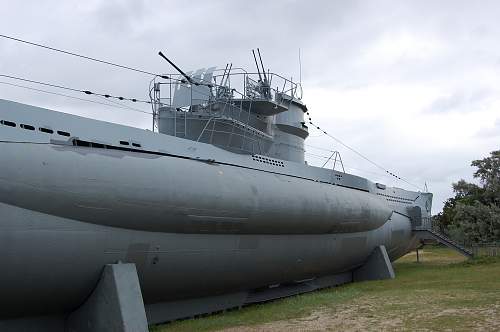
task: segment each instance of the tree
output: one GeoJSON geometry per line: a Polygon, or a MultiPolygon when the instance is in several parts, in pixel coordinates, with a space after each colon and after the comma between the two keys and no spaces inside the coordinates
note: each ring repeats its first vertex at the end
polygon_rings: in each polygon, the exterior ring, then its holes
{"type": "Polygon", "coordinates": [[[471,165],[477,167],[478,169],[474,174],[474,178],[479,178],[484,190],[483,197],[486,203],[494,204],[500,207],[500,150],[491,152],[491,156],[481,160],[477,160],[473,161],[471,165]]]}
{"type": "Polygon", "coordinates": [[[485,205],[477,201],[476,201],[469,205],[460,203],[455,207],[455,214],[453,218],[453,226],[459,229],[454,230],[464,235],[464,239],[468,242],[477,243],[494,242],[500,240],[500,208],[494,205],[485,205]]]}
{"type": "Polygon", "coordinates": [[[468,242],[487,242],[500,241],[500,150],[491,152],[489,157],[479,160],[472,161],[471,165],[477,168],[473,175],[475,178],[479,179],[480,185],[469,183],[463,180],[453,184],[454,197],[450,198],[446,201],[442,212],[435,217],[442,231],[460,240],[464,240],[468,242]]]}

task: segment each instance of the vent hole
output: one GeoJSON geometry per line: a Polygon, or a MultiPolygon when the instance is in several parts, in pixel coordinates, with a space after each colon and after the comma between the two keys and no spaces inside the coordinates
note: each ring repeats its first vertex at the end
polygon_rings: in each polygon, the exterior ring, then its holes
{"type": "Polygon", "coordinates": [[[31,131],[35,130],[35,127],[34,127],[30,125],[25,124],[21,124],[20,127],[27,130],[33,130],[31,131]]]}
{"type": "Polygon", "coordinates": [[[39,130],[44,133],[51,134],[53,134],[53,130],[51,129],[40,127],[39,130]]]}
{"type": "Polygon", "coordinates": [[[59,135],[69,137],[70,135],[70,133],[63,131],[57,131],[57,132],[59,135]]]}
{"type": "Polygon", "coordinates": [[[1,120],[0,123],[4,125],[12,127],[16,127],[16,124],[13,122],[5,120],[1,120]]]}

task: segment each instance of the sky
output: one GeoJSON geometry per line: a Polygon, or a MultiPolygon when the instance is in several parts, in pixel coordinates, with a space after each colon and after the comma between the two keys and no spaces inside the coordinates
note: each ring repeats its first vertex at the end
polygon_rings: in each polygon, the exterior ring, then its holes
{"type": "MultiPolygon", "coordinates": [[[[266,68],[298,81],[301,76],[304,93],[302,99],[309,109],[313,122],[330,134],[406,181],[397,180],[313,127],[306,143],[306,158],[310,164],[321,166],[332,149],[340,152],[346,171],[366,177],[373,181],[412,190],[426,189],[434,193],[433,213],[440,212],[445,200],[453,195],[451,184],[463,178],[473,182],[471,160],[485,158],[491,151],[500,149],[500,2],[496,1],[252,1],[128,1],[106,0],[68,1],[1,1],[0,33],[156,73],[172,73],[172,68],[156,54],[161,51],[186,71],[213,66],[225,67],[226,63],[255,70],[251,49],[260,48],[266,68]]],[[[150,76],[84,60],[0,38],[0,74],[17,76],[82,89],[147,100],[150,76]]],[[[29,90],[4,84],[11,83],[87,98],[74,93],[15,81],[0,76],[0,98],[7,99],[88,117],[144,128],[151,128],[151,118],[146,114],[29,90]]],[[[148,105],[129,105],[139,110],[150,111],[148,105]]],[[[94,101],[110,103],[94,97],[94,101]]]]}

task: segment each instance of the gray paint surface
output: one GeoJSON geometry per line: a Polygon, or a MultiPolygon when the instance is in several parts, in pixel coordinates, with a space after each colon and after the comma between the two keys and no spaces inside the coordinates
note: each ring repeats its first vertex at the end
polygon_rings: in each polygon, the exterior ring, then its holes
{"type": "MultiPolygon", "coordinates": [[[[0,265],[6,267],[0,277],[0,319],[14,319],[19,317],[67,314],[78,308],[93,291],[104,265],[122,261],[136,264],[144,302],[149,311],[175,303],[192,303],[193,308],[208,303],[206,308],[218,308],[247,302],[239,298],[253,290],[274,285],[300,284],[303,289],[309,289],[301,282],[347,273],[363,265],[374,249],[384,244],[392,261],[419,244],[412,232],[408,206],[420,206],[423,216],[430,215],[431,194],[379,186],[364,178],[268,156],[239,154],[208,144],[124,126],[79,117],[12,102],[0,100],[0,119],[15,122],[17,127],[0,125],[0,265]],[[120,140],[141,145],[132,151],[98,147],[73,146],[74,139],[123,149],[120,140]],[[52,134],[20,128],[20,123],[53,129],[52,134]],[[70,133],[69,137],[58,135],[57,130],[70,133]],[[213,299],[205,303],[196,299],[213,299]]],[[[155,315],[155,323],[162,320],[155,315]]]]}

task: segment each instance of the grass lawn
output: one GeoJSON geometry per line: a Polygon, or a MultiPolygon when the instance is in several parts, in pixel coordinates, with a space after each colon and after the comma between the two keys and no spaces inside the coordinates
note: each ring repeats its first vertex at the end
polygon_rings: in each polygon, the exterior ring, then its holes
{"type": "Polygon", "coordinates": [[[426,247],[420,254],[421,262],[417,264],[415,253],[411,253],[396,261],[394,265],[396,276],[395,280],[386,280],[355,283],[305,294],[263,304],[253,305],[236,310],[201,318],[174,322],[160,326],[151,327],[151,331],[214,331],[218,330],[233,331],[282,331],[286,330],[305,331],[323,331],[396,330],[485,331],[500,330],[500,258],[484,257],[468,261],[448,248],[426,247]]]}

